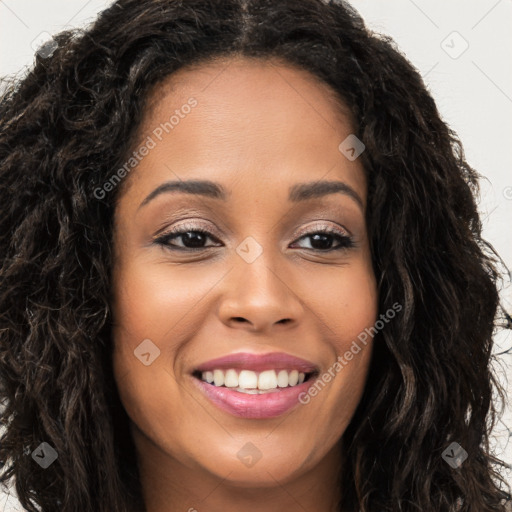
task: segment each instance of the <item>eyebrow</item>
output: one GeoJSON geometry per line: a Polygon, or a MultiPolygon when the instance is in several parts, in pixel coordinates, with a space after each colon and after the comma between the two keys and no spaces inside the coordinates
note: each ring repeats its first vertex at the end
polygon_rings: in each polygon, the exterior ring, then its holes
{"type": "MultiPolygon", "coordinates": [[[[228,194],[226,190],[221,184],[208,180],[181,180],[179,181],[169,181],[160,185],[155,189],[143,200],[138,209],[146,205],[155,198],[160,195],[166,193],[182,193],[201,196],[226,201],[228,194]]],[[[364,204],[361,198],[353,188],[341,181],[315,181],[317,182],[300,183],[293,185],[289,190],[289,201],[296,202],[317,198],[336,193],[340,193],[352,198],[364,211],[364,204]]]]}

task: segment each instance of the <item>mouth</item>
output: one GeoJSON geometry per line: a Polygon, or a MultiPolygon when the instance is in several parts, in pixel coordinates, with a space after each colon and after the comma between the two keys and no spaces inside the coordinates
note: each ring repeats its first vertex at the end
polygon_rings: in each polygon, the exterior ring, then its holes
{"type": "Polygon", "coordinates": [[[240,393],[253,394],[264,394],[278,392],[286,388],[296,387],[310,380],[316,373],[315,371],[311,372],[300,372],[296,369],[271,369],[259,372],[246,369],[239,370],[234,368],[226,369],[217,369],[201,372],[197,370],[192,374],[195,378],[215,387],[229,388],[240,393]]]}
{"type": "Polygon", "coordinates": [[[262,355],[239,353],[216,359],[200,365],[192,373],[194,383],[213,404],[229,414],[247,419],[259,419],[270,418],[281,415],[300,403],[299,396],[308,389],[312,382],[319,374],[319,368],[311,362],[282,353],[274,353],[262,355]]]}

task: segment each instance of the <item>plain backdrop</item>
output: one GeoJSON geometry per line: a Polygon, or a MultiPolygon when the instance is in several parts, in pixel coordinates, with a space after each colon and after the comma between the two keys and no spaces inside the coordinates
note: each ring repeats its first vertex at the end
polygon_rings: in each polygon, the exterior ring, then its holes
{"type": "MultiPolygon", "coordinates": [[[[463,142],[466,156],[470,164],[488,179],[482,182],[482,196],[480,204],[485,236],[494,246],[510,269],[512,265],[511,221],[512,217],[512,65],[512,0],[453,0],[449,2],[440,0],[355,0],[351,3],[360,13],[372,30],[392,37],[400,49],[420,72],[434,97],[443,118],[459,135],[463,142]]],[[[44,39],[68,27],[84,27],[93,20],[96,14],[112,2],[103,0],[0,0],[0,75],[23,74],[33,62],[35,50],[44,39]]],[[[508,406],[501,423],[495,428],[493,441],[497,454],[512,464],[512,439],[508,431],[512,426],[512,382],[507,384],[506,373],[512,373],[512,355],[501,356],[495,367],[502,381],[508,388],[508,406]]],[[[0,509],[9,512],[22,511],[12,495],[0,494],[0,509]]],[[[496,337],[496,353],[512,347],[512,336],[504,332],[496,337]]],[[[512,308],[512,285],[502,291],[502,300],[510,312],[512,308]]]]}

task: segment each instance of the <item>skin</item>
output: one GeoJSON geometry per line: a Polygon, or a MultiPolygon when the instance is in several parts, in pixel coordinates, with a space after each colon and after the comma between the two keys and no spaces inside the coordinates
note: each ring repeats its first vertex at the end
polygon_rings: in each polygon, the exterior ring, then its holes
{"type": "MultiPolygon", "coordinates": [[[[341,438],[360,400],[366,380],[372,349],[371,341],[309,402],[272,419],[241,419],[218,408],[193,385],[191,373],[200,363],[235,352],[285,352],[316,363],[322,375],[346,352],[360,333],[377,319],[377,294],[365,221],[366,183],[361,160],[349,161],[337,147],[354,130],[330,88],[305,71],[277,61],[255,61],[238,58],[218,61],[175,73],[153,91],[139,135],[141,142],[193,96],[198,104],[155,145],[125,180],[115,214],[115,264],[113,273],[114,373],[122,402],[129,416],[140,467],[141,481],[148,512],[193,511],[204,512],[310,510],[332,512],[340,495],[336,482],[342,467],[341,438]],[[226,201],[182,192],[162,193],[141,207],[143,200],[164,181],[206,179],[220,183],[227,191],[226,201]],[[179,252],[153,242],[163,232],[183,226],[184,221],[212,232],[199,251],[179,252]],[[320,180],[341,181],[352,188],[362,202],[340,192],[297,202],[288,201],[288,189],[295,184],[320,180]],[[355,247],[328,252],[310,238],[326,226],[352,237],[355,247]],[[161,352],[147,367],[133,353],[144,339],[150,339],[161,352]],[[261,246],[262,254],[249,264],[235,250],[250,235],[261,246]],[[249,468],[236,455],[249,441],[262,453],[259,461],[249,468]]],[[[166,242],[182,247],[188,242],[179,236],[166,242]]],[[[340,244],[335,235],[326,240],[333,248],[340,244]]]]}

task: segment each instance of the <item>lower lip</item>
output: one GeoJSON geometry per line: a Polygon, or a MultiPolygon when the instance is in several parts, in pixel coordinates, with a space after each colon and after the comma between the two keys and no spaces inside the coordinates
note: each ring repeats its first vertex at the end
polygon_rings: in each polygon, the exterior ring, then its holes
{"type": "Polygon", "coordinates": [[[195,377],[192,377],[199,389],[217,406],[224,411],[236,416],[247,419],[264,419],[276,417],[288,411],[299,404],[299,395],[307,390],[311,385],[314,379],[312,378],[301,384],[291,387],[283,388],[279,391],[262,394],[250,394],[239,392],[229,388],[214,386],[195,377]]]}

